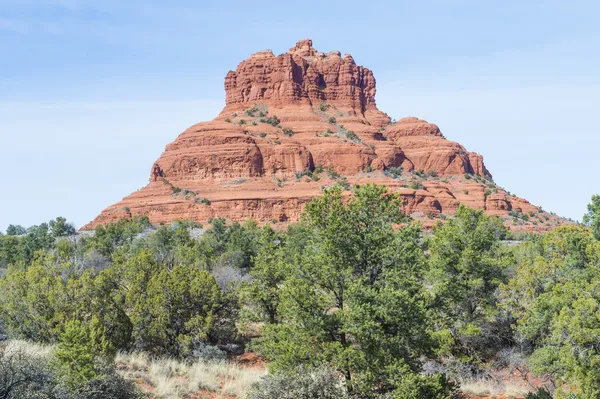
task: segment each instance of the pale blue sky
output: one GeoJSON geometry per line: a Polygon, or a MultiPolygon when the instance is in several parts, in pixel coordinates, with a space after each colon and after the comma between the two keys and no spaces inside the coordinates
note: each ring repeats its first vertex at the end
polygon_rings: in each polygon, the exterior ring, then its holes
{"type": "Polygon", "coordinates": [[[593,1],[438,0],[434,1],[223,1],[219,2],[135,0],[0,0],[0,160],[3,167],[0,201],[0,231],[12,222],[29,226],[61,215],[81,226],[106,207],[147,183],[150,167],[168,143],[192,123],[213,118],[224,105],[223,77],[252,52],[269,48],[279,55],[301,39],[312,38],[317,50],[351,53],[357,62],[375,71],[378,107],[393,117],[416,116],[438,124],[448,138],[482,154],[497,183],[538,205],[565,216],[580,220],[591,195],[600,191],[596,183],[600,165],[600,129],[596,120],[600,103],[600,3],[593,1]]]}

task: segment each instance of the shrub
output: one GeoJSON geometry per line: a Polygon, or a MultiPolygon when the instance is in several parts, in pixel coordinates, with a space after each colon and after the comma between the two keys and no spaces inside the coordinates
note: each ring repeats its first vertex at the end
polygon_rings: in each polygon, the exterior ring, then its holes
{"type": "Polygon", "coordinates": [[[420,183],[416,181],[412,181],[414,182],[411,182],[409,187],[414,190],[422,189],[423,187],[424,186],[420,183]]]}
{"type": "Polygon", "coordinates": [[[278,119],[276,115],[273,116],[268,118],[261,118],[260,121],[261,123],[265,123],[273,126],[277,126],[280,124],[280,120],[278,119]]]}
{"type": "Polygon", "coordinates": [[[239,125],[245,125],[246,123],[247,122],[243,119],[242,118],[239,122],[239,125]]]}
{"type": "Polygon", "coordinates": [[[231,119],[228,118],[224,120],[226,121],[224,122],[231,123],[231,119]]]}
{"type": "Polygon", "coordinates": [[[552,397],[551,393],[547,390],[543,388],[541,388],[534,392],[527,393],[525,396],[525,399],[552,399],[552,397]]]}
{"type": "Polygon", "coordinates": [[[252,121],[252,125],[255,126],[257,126],[258,125],[256,121],[252,121]]]}
{"type": "Polygon", "coordinates": [[[341,178],[337,180],[336,184],[344,190],[349,190],[351,187],[346,177],[341,177],[341,178]]]}
{"type": "Polygon", "coordinates": [[[465,179],[470,180],[472,178],[471,174],[465,173],[464,176],[465,179]]]}
{"type": "Polygon", "coordinates": [[[275,139],[274,144],[279,145],[281,144],[281,141],[280,140],[276,140],[275,139]]]}
{"type": "Polygon", "coordinates": [[[358,136],[356,135],[354,131],[347,131],[346,133],[346,137],[351,140],[355,141],[359,141],[360,140],[358,136]]]}
{"type": "MultiPolygon", "coordinates": [[[[321,173],[315,170],[314,172],[308,169],[300,172],[296,172],[295,177],[296,175],[296,181],[300,181],[304,176],[308,176],[311,180],[315,181],[319,181],[318,173],[321,173]]],[[[321,170],[322,172],[322,167],[321,170]]]]}
{"type": "Polygon", "coordinates": [[[263,380],[253,386],[249,395],[249,399],[311,399],[315,398],[324,399],[341,399],[348,398],[347,391],[338,373],[334,370],[326,366],[312,370],[298,369],[297,372],[288,374],[279,373],[267,375],[263,380]]]}
{"type": "Polygon", "coordinates": [[[275,182],[276,183],[278,187],[284,187],[286,180],[285,178],[282,179],[275,176],[273,178],[273,182],[275,182]]]}
{"type": "Polygon", "coordinates": [[[267,135],[267,133],[263,132],[262,132],[258,135],[262,138],[265,138],[267,135]]]}
{"type": "Polygon", "coordinates": [[[232,116],[234,118],[235,118],[239,115],[237,113],[233,113],[232,116]]]}
{"type": "Polygon", "coordinates": [[[227,360],[227,353],[221,350],[217,347],[213,345],[208,344],[202,341],[200,341],[194,345],[192,353],[192,357],[197,360],[210,362],[211,361],[221,361],[223,362],[227,360]]]}
{"type": "Polygon", "coordinates": [[[330,117],[328,120],[329,123],[331,124],[335,124],[336,122],[336,118],[334,117],[330,117]]]}
{"type": "Polygon", "coordinates": [[[327,169],[327,174],[330,179],[338,179],[342,176],[332,168],[331,167],[327,169]]]}
{"type": "Polygon", "coordinates": [[[397,166],[399,167],[391,167],[385,170],[385,174],[390,177],[397,179],[401,177],[403,170],[402,166],[397,166]]]}
{"type": "Polygon", "coordinates": [[[36,394],[43,398],[45,392],[50,393],[51,389],[51,383],[54,378],[54,374],[49,367],[47,357],[41,353],[32,353],[22,346],[8,344],[0,347],[0,398],[12,399],[16,399],[32,397],[35,398],[39,396],[32,396],[36,394]]]}
{"type": "Polygon", "coordinates": [[[429,176],[432,177],[438,177],[438,175],[436,171],[433,170],[429,172],[429,176]]]}
{"type": "Polygon", "coordinates": [[[259,111],[258,107],[257,106],[253,106],[253,107],[245,111],[245,113],[248,117],[249,116],[253,117],[255,113],[259,111]]]}
{"type": "Polygon", "coordinates": [[[17,225],[11,225],[13,224],[9,225],[6,231],[6,235],[11,236],[19,236],[24,235],[28,232],[27,231],[23,226],[17,225]]]}
{"type": "MultiPolygon", "coordinates": [[[[0,398],[9,399],[133,399],[141,397],[134,383],[126,380],[117,373],[112,362],[97,363],[93,366],[97,372],[95,376],[77,385],[76,391],[69,389],[68,385],[61,372],[56,370],[53,364],[57,361],[51,353],[51,348],[20,341],[13,341],[0,348],[0,398]]],[[[79,358],[86,353],[82,352],[75,357],[79,358]]]]}
{"type": "Polygon", "coordinates": [[[283,134],[289,137],[292,137],[290,136],[294,135],[294,131],[292,129],[286,128],[287,129],[283,129],[283,134]]]}
{"type": "Polygon", "coordinates": [[[319,108],[322,112],[326,112],[330,107],[330,105],[326,103],[321,103],[319,107],[319,108]]]}

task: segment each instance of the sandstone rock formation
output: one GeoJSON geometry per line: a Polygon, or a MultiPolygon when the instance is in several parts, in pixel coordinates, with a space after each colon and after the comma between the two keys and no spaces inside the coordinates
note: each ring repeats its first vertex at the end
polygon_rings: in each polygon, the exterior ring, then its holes
{"type": "Polygon", "coordinates": [[[236,71],[230,71],[225,78],[226,106],[213,121],[199,123],[184,131],[152,166],[149,185],[106,209],[83,229],[90,229],[126,216],[148,216],[153,223],[170,222],[179,219],[192,219],[205,222],[216,216],[238,221],[252,218],[260,222],[288,222],[298,220],[305,204],[327,187],[337,183],[347,186],[371,182],[385,184],[402,196],[405,211],[430,227],[437,220],[453,213],[460,203],[503,217],[508,227],[517,230],[546,230],[563,221],[494,185],[481,155],[468,151],[460,144],[447,140],[436,125],[411,116],[392,123],[388,115],[378,110],[375,100],[376,85],[373,73],[367,68],[357,65],[352,57],[338,52],[322,53],[312,48],[312,40],[302,40],[284,54],[276,56],[270,51],[258,52],[239,64],[236,71]]]}

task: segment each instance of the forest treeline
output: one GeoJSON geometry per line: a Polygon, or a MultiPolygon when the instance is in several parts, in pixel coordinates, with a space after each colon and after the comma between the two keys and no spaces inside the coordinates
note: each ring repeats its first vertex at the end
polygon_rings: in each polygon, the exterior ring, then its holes
{"type": "Polygon", "coordinates": [[[348,201],[340,187],[333,187],[307,205],[301,221],[281,230],[251,222],[227,224],[224,219],[213,219],[207,230],[191,220],[153,227],[146,218],[125,219],[96,229],[93,234],[77,234],[63,217],[28,229],[12,225],[0,239],[0,333],[8,339],[57,344],[51,364],[33,366],[24,355],[0,350],[0,398],[126,398],[138,396],[134,387],[119,378],[112,361],[117,352],[143,351],[153,356],[168,356],[180,359],[216,358],[254,350],[268,361],[270,374],[249,395],[257,399],[294,398],[418,398],[447,399],[459,397],[459,373],[481,373],[490,368],[513,367],[527,376],[538,376],[544,384],[528,397],[600,399],[600,196],[594,196],[582,225],[564,226],[514,245],[499,219],[461,205],[454,216],[428,234],[401,212],[400,199],[383,186],[367,185],[356,189],[348,201]]]}

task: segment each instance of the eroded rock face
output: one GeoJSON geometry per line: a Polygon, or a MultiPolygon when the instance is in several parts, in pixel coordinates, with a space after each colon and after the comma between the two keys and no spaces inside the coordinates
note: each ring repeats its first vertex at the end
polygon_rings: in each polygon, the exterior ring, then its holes
{"type": "Polygon", "coordinates": [[[377,109],[375,99],[376,87],[374,75],[368,68],[357,65],[352,57],[338,52],[321,53],[314,49],[310,40],[302,40],[286,53],[276,56],[270,51],[258,52],[239,64],[235,71],[230,71],[225,78],[226,107],[213,121],[197,123],[178,136],[152,166],[149,185],[106,209],[83,229],[89,229],[125,217],[148,215],[152,223],[169,222],[179,219],[192,219],[205,222],[214,217],[223,217],[235,221],[254,219],[260,222],[292,222],[298,220],[306,203],[322,192],[323,188],[341,182],[352,185],[372,182],[385,185],[402,195],[404,211],[422,220],[425,226],[431,226],[441,217],[452,214],[460,203],[506,218],[507,227],[518,230],[545,230],[562,220],[544,215],[537,224],[523,222],[517,215],[540,213],[538,208],[494,185],[481,155],[468,151],[461,145],[446,139],[437,125],[412,117],[404,118],[395,123],[384,113],[377,109]]]}
{"type": "Polygon", "coordinates": [[[375,78],[369,69],[357,65],[349,53],[343,56],[338,52],[320,53],[312,47],[312,41],[308,39],[300,41],[285,54],[276,56],[270,51],[263,51],[256,53],[238,65],[237,69],[228,73],[225,80],[226,105],[268,102],[278,104],[332,102],[349,107],[355,112],[363,114],[368,110],[376,109],[375,100],[375,78]]]}

